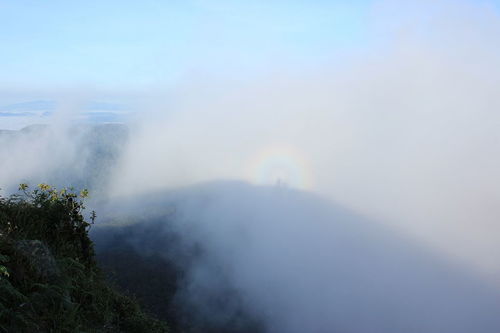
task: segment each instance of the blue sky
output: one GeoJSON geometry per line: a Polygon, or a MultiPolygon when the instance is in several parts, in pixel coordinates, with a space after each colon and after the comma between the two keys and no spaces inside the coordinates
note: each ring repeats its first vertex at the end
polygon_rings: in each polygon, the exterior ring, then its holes
{"type": "Polygon", "coordinates": [[[365,18],[370,7],[370,1],[220,1],[185,0],[181,1],[50,1],[0,0],[0,86],[20,86],[39,87],[86,84],[102,88],[131,88],[159,84],[171,84],[191,70],[251,72],[270,64],[287,61],[305,64],[322,61],[325,56],[359,44],[363,41],[365,18]]]}
{"type": "MultiPolygon", "coordinates": [[[[353,54],[364,56],[369,52],[377,52],[388,32],[416,11],[421,19],[420,28],[426,29],[425,20],[440,3],[446,4],[448,9],[467,3],[475,7],[486,6],[486,10],[491,12],[500,0],[445,0],[440,1],[356,0],[315,0],[254,0],[250,1],[222,0],[152,0],[134,1],[128,0],[84,1],[50,0],[0,0],[0,108],[6,112],[22,112],[15,107],[36,104],[38,109],[22,111],[41,111],[39,105],[54,105],[42,114],[50,114],[64,94],[84,91],[86,102],[78,107],[89,110],[87,104],[102,105],[106,103],[125,109],[137,102],[133,99],[156,89],[160,91],[182,82],[208,74],[212,77],[247,77],[279,68],[318,69],[325,62],[329,64],[336,61],[341,64],[353,54]],[[373,31],[373,19],[383,22],[385,30],[373,31]],[[381,11],[380,4],[390,4],[381,11]]],[[[7,124],[4,116],[0,127],[19,127],[16,119],[7,124]]]]}

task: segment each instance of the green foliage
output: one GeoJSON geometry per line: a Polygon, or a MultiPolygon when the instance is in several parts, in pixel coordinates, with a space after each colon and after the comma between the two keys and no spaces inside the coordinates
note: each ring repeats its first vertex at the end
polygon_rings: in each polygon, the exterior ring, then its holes
{"type": "MultiPolygon", "coordinates": [[[[84,206],[78,195],[67,189],[58,190],[46,184],[41,184],[29,193],[27,184],[21,184],[19,188],[23,195],[14,195],[0,201],[0,232],[4,237],[17,240],[26,239],[42,240],[53,252],[63,256],[75,256],[79,261],[91,263],[94,255],[90,240],[87,233],[91,223],[85,221],[82,215],[84,206]]],[[[82,191],[83,195],[88,195],[88,191],[82,191]]]]}
{"type": "Polygon", "coordinates": [[[91,213],[91,222],[85,221],[82,215],[84,207],[82,199],[88,196],[88,191],[84,190],[78,196],[70,189],[58,190],[46,184],[41,184],[31,192],[26,184],[21,184],[19,189],[22,193],[8,198],[0,198],[0,332],[168,332],[164,323],[154,319],[143,313],[135,301],[119,293],[107,284],[95,262],[93,244],[88,235],[88,231],[95,218],[95,212],[91,213]]]}
{"type": "Polygon", "coordinates": [[[9,277],[10,274],[9,273],[7,269],[3,264],[4,264],[9,261],[9,257],[4,255],[1,255],[0,253],[0,279],[3,275],[3,277],[9,277]]]}

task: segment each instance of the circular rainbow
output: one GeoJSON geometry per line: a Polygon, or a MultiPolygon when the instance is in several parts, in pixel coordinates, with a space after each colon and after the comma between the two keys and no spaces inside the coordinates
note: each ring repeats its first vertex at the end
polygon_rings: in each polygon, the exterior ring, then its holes
{"type": "Polygon", "coordinates": [[[307,190],[311,189],[313,185],[313,179],[311,169],[309,165],[308,160],[305,154],[295,147],[289,145],[275,144],[260,150],[251,158],[248,164],[247,177],[251,182],[260,185],[272,185],[289,187],[307,190]]]}

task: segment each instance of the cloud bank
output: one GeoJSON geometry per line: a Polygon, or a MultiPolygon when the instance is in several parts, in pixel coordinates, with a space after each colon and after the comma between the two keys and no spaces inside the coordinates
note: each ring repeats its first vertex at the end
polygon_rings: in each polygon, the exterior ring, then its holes
{"type": "Polygon", "coordinates": [[[151,110],[133,129],[134,136],[120,169],[116,173],[114,195],[185,185],[215,179],[240,179],[259,184],[281,184],[320,193],[368,215],[383,219],[391,225],[448,254],[451,259],[469,265],[494,281],[500,277],[500,266],[497,259],[500,209],[497,203],[500,193],[500,140],[497,128],[500,121],[498,87],[500,76],[498,36],[500,29],[497,13],[487,5],[449,2],[409,4],[385,2],[373,7],[372,37],[366,47],[344,58],[332,55],[332,61],[304,68],[281,63],[264,75],[250,77],[217,77],[196,73],[182,85],[151,102],[151,110]]]}

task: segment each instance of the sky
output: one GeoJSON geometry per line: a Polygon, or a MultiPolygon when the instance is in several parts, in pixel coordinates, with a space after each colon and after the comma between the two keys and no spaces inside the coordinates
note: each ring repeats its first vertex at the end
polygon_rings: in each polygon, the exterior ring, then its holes
{"type": "MultiPolygon", "coordinates": [[[[404,36],[406,30],[424,30],[428,22],[453,7],[458,8],[471,4],[480,10],[498,14],[498,0],[464,1],[428,1],[418,2],[385,0],[323,1],[282,0],[270,1],[189,0],[185,1],[87,1],[83,2],[53,1],[14,1],[0,0],[0,106],[1,128],[17,129],[27,125],[32,120],[26,112],[37,111],[35,122],[43,122],[42,114],[48,115],[61,104],[72,104],[88,111],[88,104],[112,104],[117,109],[141,110],[143,99],[153,94],[165,96],[171,88],[205,77],[230,77],[239,80],[291,69],[306,73],[327,66],[341,68],[354,59],[379,54],[383,57],[386,44],[404,36]],[[18,108],[21,103],[34,103],[36,108],[18,108]],[[40,110],[40,104],[53,106],[40,110]]],[[[93,108],[94,112],[110,109],[93,108]]]]}
{"type": "Polygon", "coordinates": [[[358,46],[365,41],[366,30],[365,23],[371,5],[370,1],[315,1],[202,1],[198,0],[180,1],[91,1],[79,2],[57,1],[2,1],[0,3],[0,19],[2,26],[0,33],[0,86],[27,87],[37,88],[51,86],[86,85],[108,89],[138,88],[158,84],[171,84],[191,70],[218,71],[253,71],[280,60],[306,64],[319,61],[327,54],[339,52],[347,46],[358,46]]]}

